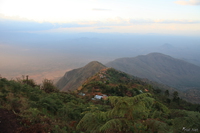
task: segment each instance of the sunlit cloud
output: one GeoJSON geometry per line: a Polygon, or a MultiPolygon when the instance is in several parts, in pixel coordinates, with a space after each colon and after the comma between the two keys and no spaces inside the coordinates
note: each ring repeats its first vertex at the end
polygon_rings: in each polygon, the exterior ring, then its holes
{"type": "Polygon", "coordinates": [[[83,23],[76,22],[64,23],[55,23],[45,22],[41,23],[33,21],[21,21],[17,20],[3,19],[0,18],[0,32],[11,31],[19,31],[23,32],[30,31],[30,32],[35,31],[42,31],[54,29],[63,28],[80,27],[88,27],[92,25],[91,23],[85,23],[87,22],[83,23]]]}
{"type": "Polygon", "coordinates": [[[200,0],[178,0],[180,1],[176,1],[175,3],[181,5],[200,5],[200,0]]]}
{"type": "Polygon", "coordinates": [[[111,27],[100,27],[95,29],[104,30],[113,29],[111,27]]]}
{"type": "Polygon", "coordinates": [[[160,23],[163,24],[161,23],[170,24],[172,23],[177,24],[200,24],[200,20],[166,20],[162,19],[158,19],[153,21],[155,23],[160,23]]]}
{"type": "Polygon", "coordinates": [[[156,23],[156,21],[151,19],[131,19],[128,21],[132,24],[145,24],[150,23],[148,24],[152,23],[156,23]]]}

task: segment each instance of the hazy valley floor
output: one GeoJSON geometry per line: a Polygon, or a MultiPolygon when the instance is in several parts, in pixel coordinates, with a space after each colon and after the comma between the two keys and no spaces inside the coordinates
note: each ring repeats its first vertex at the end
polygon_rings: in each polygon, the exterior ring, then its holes
{"type": "Polygon", "coordinates": [[[58,70],[54,70],[39,72],[22,73],[19,72],[7,74],[1,74],[2,77],[6,77],[7,79],[11,79],[22,78],[22,75],[29,75],[29,78],[33,79],[37,84],[39,84],[45,79],[53,80],[55,82],[61,77],[65,74],[65,72],[72,70],[70,69],[62,69],[58,70]]]}

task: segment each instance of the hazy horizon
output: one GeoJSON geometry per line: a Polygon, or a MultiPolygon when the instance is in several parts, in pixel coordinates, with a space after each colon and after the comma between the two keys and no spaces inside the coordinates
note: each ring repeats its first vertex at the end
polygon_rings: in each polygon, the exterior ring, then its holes
{"type": "Polygon", "coordinates": [[[187,1],[181,0],[167,0],[154,1],[140,0],[142,1],[131,0],[123,1],[119,0],[115,1],[95,0],[87,0],[83,2],[79,0],[71,1],[57,0],[59,1],[29,1],[21,0],[17,1],[11,0],[0,0],[0,74],[4,77],[13,77],[21,75],[40,75],[48,72],[58,77],[55,72],[61,73],[67,70],[83,66],[89,62],[95,60],[104,63],[111,61],[117,58],[128,57],[134,57],[138,55],[154,52],[160,52],[176,58],[182,59],[200,66],[200,17],[200,0],[191,0],[187,1]]]}

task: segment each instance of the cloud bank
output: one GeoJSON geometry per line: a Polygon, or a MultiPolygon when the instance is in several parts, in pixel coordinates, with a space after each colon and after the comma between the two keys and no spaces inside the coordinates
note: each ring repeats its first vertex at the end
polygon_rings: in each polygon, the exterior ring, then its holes
{"type": "Polygon", "coordinates": [[[51,33],[55,32],[56,33],[67,32],[65,33],[78,32],[97,32],[106,33],[110,32],[110,33],[114,32],[125,33],[150,33],[181,34],[187,34],[198,35],[199,37],[200,25],[200,20],[178,19],[138,19],[124,18],[116,17],[111,19],[107,19],[102,21],[74,21],[66,23],[55,23],[45,22],[41,23],[33,21],[25,21],[6,19],[0,17],[0,35],[5,35],[5,33],[17,32],[36,33],[47,33],[47,32],[51,33]]]}
{"type": "Polygon", "coordinates": [[[116,26],[126,26],[141,25],[160,24],[200,24],[200,20],[193,21],[191,20],[169,20],[159,19],[155,20],[151,19],[128,19],[118,18],[114,18],[112,19],[108,19],[104,21],[85,21],[79,22],[61,23],[54,23],[46,22],[40,23],[32,21],[21,21],[4,19],[0,19],[0,31],[43,31],[55,29],[66,28],[71,28],[90,27],[98,27],[95,29],[112,29],[109,27],[116,26]]]}
{"type": "Polygon", "coordinates": [[[200,5],[200,0],[188,0],[190,1],[186,0],[188,1],[184,0],[178,0],[180,1],[176,1],[175,3],[181,5],[200,5]]]}

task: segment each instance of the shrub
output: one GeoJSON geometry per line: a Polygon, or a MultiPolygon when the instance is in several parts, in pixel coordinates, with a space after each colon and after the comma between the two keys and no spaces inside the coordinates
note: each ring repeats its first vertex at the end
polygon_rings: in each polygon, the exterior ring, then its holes
{"type": "Polygon", "coordinates": [[[42,83],[42,90],[43,90],[47,93],[49,93],[58,91],[59,90],[55,88],[57,87],[55,87],[52,80],[44,79],[42,83]]]}

